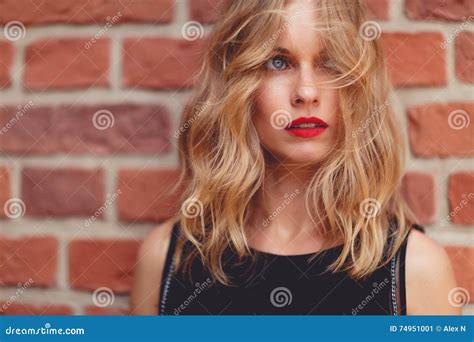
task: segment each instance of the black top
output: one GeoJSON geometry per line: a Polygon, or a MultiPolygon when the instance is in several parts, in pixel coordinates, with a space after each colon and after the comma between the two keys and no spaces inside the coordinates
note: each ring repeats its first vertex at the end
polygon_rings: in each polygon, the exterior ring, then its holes
{"type": "MultiPolygon", "coordinates": [[[[391,262],[377,269],[369,276],[362,280],[352,279],[346,271],[331,272],[326,269],[339,255],[343,245],[339,245],[316,253],[297,255],[279,255],[253,250],[255,262],[249,257],[241,264],[234,262],[238,258],[231,252],[225,253],[224,271],[233,277],[233,283],[239,286],[226,286],[217,281],[213,281],[212,276],[199,258],[195,258],[191,268],[191,280],[187,273],[175,272],[172,262],[180,227],[178,221],[173,227],[162,279],[160,294],[160,315],[278,315],[406,315],[405,266],[407,238],[391,262]]],[[[415,224],[413,228],[424,232],[424,228],[415,224]]],[[[187,242],[184,249],[184,254],[191,244],[187,242]]],[[[386,247],[386,254],[389,249],[390,242],[386,247]]],[[[390,230],[397,226],[392,224],[390,230]]]]}

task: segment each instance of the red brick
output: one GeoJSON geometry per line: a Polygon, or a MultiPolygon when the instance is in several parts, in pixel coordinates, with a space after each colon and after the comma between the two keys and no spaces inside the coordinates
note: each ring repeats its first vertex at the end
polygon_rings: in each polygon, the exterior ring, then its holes
{"type": "MultiPolygon", "coordinates": [[[[104,203],[104,171],[99,169],[93,170],[75,168],[53,169],[27,168],[22,171],[22,198],[26,206],[26,215],[33,216],[55,216],[59,217],[70,216],[92,216],[104,203]]],[[[98,219],[102,215],[97,215],[98,219]]]]}
{"type": "Polygon", "coordinates": [[[389,16],[389,0],[365,0],[366,5],[368,13],[368,16],[373,19],[384,20],[388,20],[389,16]]]}
{"type": "Polygon", "coordinates": [[[436,32],[404,33],[401,32],[397,33],[383,33],[382,39],[388,65],[388,69],[392,83],[396,87],[431,86],[439,86],[446,85],[447,81],[446,74],[446,51],[441,47],[444,39],[442,34],[436,32]]]}
{"type": "Polygon", "coordinates": [[[160,221],[168,218],[176,214],[179,209],[179,200],[182,192],[179,190],[171,194],[172,187],[176,184],[178,177],[178,170],[121,170],[119,173],[119,179],[118,188],[121,189],[122,193],[118,200],[118,214],[120,219],[129,221],[133,220],[148,221],[160,221]]]}
{"type": "Polygon", "coordinates": [[[446,250],[452,262],[458,286],[467,289],[470,295],[470,303],[474,302],[474,266],[473,262],[474,258],[474,248],[465,246],[446,246],[446,250]]]}
{"type": "Polygon", "coordinates": [[[7,88],[11,83],[11,79],[10,75],[14,56],[14,49],[13,45],[9,42],[4,41],[0,41],[0,52],[1,50],[0,57],[0,88],[7,88]]]}
{"type": "MultiPolygon", "coordinates": [[[[170,151],[170,133],[171,127],[170,114],[165,107],[158,105],[145,105],[121,104],[119,105],[100,105],[92,106],[64,105],[56,107],[31,107],[22,117],[21,122],[14,125],[8,130],[6,134],[0,135],[0,150],[10,153],[41,154],[47,154],[65,152],[73,154],[95,153],[93,154],[127,153],[166,153],[170,151]],[[110,121],[102,121],[102,119],[110,119],[110,121]]],[[[0,125],[12,119],[18,111],[15,107],[0,108],[0,125]]]]}
{"type": "Polygon", "coordinates": [[[460,224],[474,224],[474,172],[459,172],[450,176],[448,193],[450,208],[450,215],[453,223],[460,224]]]}
{"type": "Polygon", "coordinates": [[[456,39],[455,44],[455,50],[456,48],[455,56],[456,74],[459,79],[466,82],[470,83],[474,83],[474,32],[461,32],[456,39]]]}
{"type": "Polygon", "coordinates": [[[174,9],[174,0],[104,1],[86,1],[64,0],[59,1],[53,0],[5,0],[1,2],[0,19],[0,23],[5,23],[12,20],[18,20],[22,22],[26,25],[33,24],[59,23],[76,24],[100,24],[104,25],[105,21],[109,20],[116,23],[135,22],[159,22],[163,23],[172,21],[174,9]],[[115,16],[120,16],[118,21],[111,19],[115,16]]]}
{"type": "Polygon", "coordinates": [[[68,38],[54,39],[50,38],[37,41],[31,44],[26,48],[24,85],[28,88],[37,90],[46,89],[64,89],[81,88],[95,86],[105,87],[109,85],[108,75],[109,69],[109,60],[110,40],[103,37],[91,44],[91,48],[86,48],[92,37],[76,39],[68,38]]]}
{"type": "Polygon", "coordinates": [[[413,152],[417,156],[426,157],[474,156],[473,135],[474,137],[474,126],[471,121],[474,110],[474,102],[469,103],[435,103],[410,107],[408,110],[410,144],[413,152]]]}
{"type": "Polygon", "coordinates": [[[226,3],[226,0],[194,0],[189,3],[190,9],[190,13],[192,20],[194,20],[203,23],[210,23],[214,22],[218,19],[219,15],[223,10],[226,3]]]}
{"type": "Polygon", "coordinates": [[[0,134],[0,151],[10,153],[49,153],[54,152],[55,145],[53,139],[53,134],[55,127],[51,109],[47,107],[42,107],[36,108],[33,102],[29,102],[33,105],[27,105],[16,107],[6,107],[0,106],[0,126],[4,128],[3,134],[0,134]],[[11,123],[9,127],[6,126],[11,123]]]}
{"type": "Polygon", "coordinates": [[[4,208],[4,206],[7,200],[10,199],[11,195],[10,174],[9,169],[5,167],[0,167],[0,218],[5,217],[7,217],[4,208]]]}
{"type": "Polygon", "coordinates": [[[123,81],[125,86],[146,88],[163,89],[173,89],[188,88],[192,87],[195,82],[193,78],[199,70],[206,43],[204,38],[193,41],[188,41],[184,39],[164,38],[143,38],[141,39],[131,38],[125,40],[123,56],[123,81]]]}
{"type": "Polygon", "coordinates": [[[115,293],[124,293],[130,291],[132,282],[133,270],[135,263],[140,242],[132,240],[101,240],[79,239],[69,243],[69,281],[72,288],[79,289],[94,290],[100,287],[108,287],[115,293]]]}
{"type": "Polygon", "coordinates": [[[72,315],[73,313],[72,309],[66,305],[60,305],[52,304],[54,305],[44,304],[28,304],[15,302],[9,305],[5,302],[0,304],[0,315],[57,315],[72,315]],[[7,306],[3,309],[3,305],[7,306]]]}
{"type": "Polygon", "coordinates": [[[112,308],[108,308],[104,307],[104,308],[93,306],[87,306],[85,310],[85,314],[88,315],[127,315],[129,314],[129,310],[125,309],[112,308]]]}
{"type": "Polygon", "coordinates": [[[424,224],[428,224],[433,223],[436,213],[435,184],[434,175],[419,172],[409,172],[404,175],[402,183],[402,193],[409,207],[413,212],[418,220],[419,223],[424,224]]]}
{"type": "Polygon", "coordinates": [[[12,238],[0,236],[0,284],[13,285],[17,286],[19,282],[23,283],[30,282],[30,286],[50,286],[55,285],[56,281],[57,266],[58,242],[54,237],[46,236],[37,237],[33,236],[16,238],[12,238]],[[32,281],[28,281],[31,277],[32,281]]]}
{"type": "Polygon", "coordinates": [[[406,0],[405,5],[405,11],[408,17],[414,19],[429,19],[454,20],[452,21],[461,20],[465,20],[470,16],[474,15],[474,3],[470,0],[428,0],[430,1],[422,0],[406,0]]]}
{"type": "MultiPolygon", "coordinates": [[[[194,0],[189,3],[191,19],[203,23],[214,23],[219,17],[220,13],[224,10],[226,2],[230,2],[223,0],[194,0]]],[[[365,0],[368,12],[368,16],[373,19],[386,20],[388,19],[389,4],[389,0],[365,0]]]]}

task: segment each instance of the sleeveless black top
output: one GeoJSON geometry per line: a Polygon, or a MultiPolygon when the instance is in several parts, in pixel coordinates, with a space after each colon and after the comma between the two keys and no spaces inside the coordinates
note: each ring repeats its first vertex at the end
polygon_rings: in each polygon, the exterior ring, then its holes
{"type": "MultiPolygon", "coordinates": [[[[253,264],[250,256],[241,264],[236,263],[237,257],[232,252],[224,253],[224,270],[232,279],[233,286],[226,286],[214,280],[198,256],[194,261],[191,268],[191,280],[188,273],[175,272],[172,262],[180,227],[178,221],[173,227],[163,273],[160,291],[160,315],[349,315],[406,315],[405,266],[407,238],[391,262],[377,269],[369,276],[361,280],[352,279],[345,271],[332,272],[326,269],[338,256],[342,249],[340,245],[314,253],[298,255],[279,255],[253,250],[256,259],[253,264]]],[[[424,232],[424,228],[416,224],[411,227],[424,232]]],[[[395,229],[392,223],[390,229],[395,229]]],[[[391,240],[386,249],[387,253],[391,240]]]]}

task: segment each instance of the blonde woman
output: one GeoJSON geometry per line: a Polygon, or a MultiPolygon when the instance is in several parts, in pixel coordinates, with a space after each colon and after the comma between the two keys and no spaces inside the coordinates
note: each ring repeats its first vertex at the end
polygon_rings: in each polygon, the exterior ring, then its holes
{"type": "Polygon", "coordinates": [[[353,0],[245,0],[228,2],[213,32],[193,98],[185,110],[179,144],[182,172],[181,183],[185,189],[180,213],[152,231],[140,249],[130,306],[134,314],[198,315],[269,314],[401,315],[406,314],[460,314],[460,309],[450,304],[450,291],[456,287],[451,264],[443,248],[426,235],[407,210],[399,193],[405,150],[402,125],[396,122],[389,100],[389,86],[377,32],[370,32],[362,2],[353,0]]]}

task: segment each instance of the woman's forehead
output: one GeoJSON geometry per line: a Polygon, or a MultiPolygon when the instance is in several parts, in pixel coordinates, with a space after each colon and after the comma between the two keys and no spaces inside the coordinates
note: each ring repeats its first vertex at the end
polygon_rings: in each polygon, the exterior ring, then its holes
{"type": "Polygon", "coordinates": [[[285,7],[284,20],[280,29],[280,33],[277,42],[277,46],[285,49],[295,55],[317,54],[321,48],[322,35],[325,33],[321,28],[321,24],[315,8],[314,1],[304,0],[293,0],[285,7]]]}

